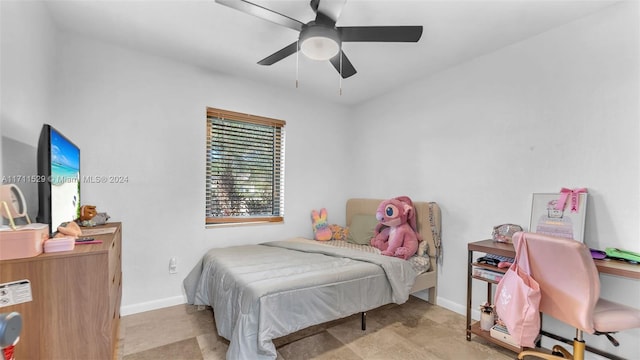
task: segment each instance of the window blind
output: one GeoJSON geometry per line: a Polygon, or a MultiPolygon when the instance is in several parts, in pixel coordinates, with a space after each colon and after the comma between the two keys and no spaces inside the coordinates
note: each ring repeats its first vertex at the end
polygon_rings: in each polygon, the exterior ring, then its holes
{"type": "Polygon", "coordinates": [[[284,121],[212,108],[207,108],[207,160],[206,183],[206,224],[250,222],[279,222],[284,220],[284,121]]]}

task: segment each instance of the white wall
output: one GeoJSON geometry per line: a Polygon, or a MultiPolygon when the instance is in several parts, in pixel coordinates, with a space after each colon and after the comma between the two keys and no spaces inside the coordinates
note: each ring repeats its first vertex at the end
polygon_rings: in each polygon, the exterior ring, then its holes
{"type": "MultiPolygon", "coordinates": [[[[442,205],[444,257],[439,280],[439,303],[463,314],[466,306],[466,246],[468,242],[489,238],[494,225],[505,223],[529,225],[531,192],[557,192],[563,187],[588,187],[589,197],[585,242],[594,248],[619,247],[639,251],[639,114],[638,68],[639,64],[638,3],[628,3],[613,7],[422,80],[358,107],[348,132],[360,134],[350,150],[354,167],[350,195],[388,197],[406,194],[416,199],[437,201],[442,205]]],[[[603,297],[634,306],[640,303],[640,282],[602,275],[603,297]]],[[[640,329],[619,333],[622,346],[614,350],[605,339],[587,341],[628,358],[640,358],[640,329]]],[[[485,283],[475,282],[474,306],[487,296],[485,283]]],[[[570,339],[574,334],[570,329],[561,332],[570,339]]]]}
{"type": "Polygon", "coordinates": [[[327,206],[330,221],[337,222],[344,218],[345,178],[347,162],[340,160],[345,152],[344,132],[338,131],[346,119],[346,110],[339,106],[328,106],[300,96],[294,89],[281,90],[215,73],[70,34],[60,34],[54,97],[55,102],[54,121],[82,150],[82,171],[84,176],[119,175],[128,177],[127,184],[82,184],[83,203],[94,204],[111,215],[113,220],[123,222],[123,314],[183,301],[181,282],[207,248],[259,242],[302,235],[311,236],[310,210],[327,206]],[[284,224],[204,229],[206,106],[208,106],[286,120],[286,196],[284,224]],[[180,272],[175,276],[168,273],[169,258],[176,256],[180,272]]]}
{"type": "MultiPolygon", "coordinates": [[[[48,121],[51,97],[51,82],[55,72],[54,64],[55,48],[55,28],[45,8],[38,2],[0,1],[0,134],[35,149],[42,124],[48,121]]],[[[0,172],[4,165],[13,168],[19,167],[11,163],[12,159],[17,159],[17,154],[0,154],[0,172]]],[[[27,183],[18,183],[26,196],[32,197],[37,196],[37,184],[27,183]]],[[[36,173],[36,160],[34,156],[32,163],[20,167],[32,167],[32,172],[25,174],[8,173],[2,172],[3,175],[30,175],[36,173]]],[[[30,203],[38,203],[33,199],[26,199],[30,203]]],[[[36,209],[30,209],[29,213],[34,213],[36,209]]]]}
{"type": "Polygon", "coordinates": [[[47,11],[39,2],[1,1],[0,6],[1,21],[0,28],[1,49],[0,54],[1,86],[0,90],[1,102],[0,114],[2,123],[2,135],[16,139],[24,143],[36,145],[38,137],[42,124],[49,116],[51,93],[51,82],[55,72],[53,59],[55,52],[55,29],[47,11]]]}

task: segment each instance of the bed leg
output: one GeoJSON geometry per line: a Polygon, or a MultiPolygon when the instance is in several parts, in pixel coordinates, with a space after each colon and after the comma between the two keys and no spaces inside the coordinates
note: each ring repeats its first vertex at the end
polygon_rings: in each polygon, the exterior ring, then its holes
{"type": "Polygon", "coordinates": [[[366,329],[366,312],[361,312],[361,327],[362,331],[365,331],[366,329]]]}
{"type": "Polygon", "coordinates": [[[428,302],[433,305],[437,305],[437,287],[435,286],[429,289],[428,290],[428,302]]]}

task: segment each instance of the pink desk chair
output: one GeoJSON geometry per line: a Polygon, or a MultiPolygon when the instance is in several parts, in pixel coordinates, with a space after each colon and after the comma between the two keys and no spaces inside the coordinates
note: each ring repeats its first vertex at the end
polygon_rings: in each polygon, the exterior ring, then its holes
{"type": "Polygon", "coordinates": [[[584,360],[585,344],[582,332],[599,335],[604,334],[614,342],[609,333],[640,327],[640,310],[600,298],[600,286],[599,275],[588,247],[584,244],[574,240],[533,233],[517,232],[513,237],[515,248],[522,236],[526,236],[532,277],[539,283],[541,291],[540,313],[541,312],[576,328],[576,336],[573,342],[573,355],[562,347],[557,345],[552,348],[553,355],[532,349],[523,351],[517,357],[522,360],[526,356],[533,356],[545,359],[567,359],[584,360]]]}

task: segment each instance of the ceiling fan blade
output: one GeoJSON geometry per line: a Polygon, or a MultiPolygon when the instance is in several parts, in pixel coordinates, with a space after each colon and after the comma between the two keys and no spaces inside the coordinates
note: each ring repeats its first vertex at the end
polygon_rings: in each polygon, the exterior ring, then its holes
{"type": "Polygon", "coordinates": [[[317,14],[316,21],[320,20],[322,16],[331,19],[334,26],[336,23],[346,3],[346,0],[311,0],[311,6],[317,14]]]}
{"type": "Polygon", "coordinates": [[[338,72],[341,73],[341,77],[345,79],[356,74],[357,72],[356,70],[342,50],[339,54],[330,59],[331,63],[338,72]],[[342,55],[342,72],[340,69],[341,64],[340,63],[340,55],[342,55]]]}
{"type": "Polygon", "coordinates": [[[297,52],[297,48],[298,42],[296,41],[289,45],[259,61],[258,64],[263,65],[271,65],[297,52]]]}
{"type": "Polygon", "coordinates": [[[421,37],[423,30],[423,26],[363,26],[359,27],[338,27],[342,42],[417,42],[421,37]]]}
{"type": "Polygon", "coordinates": [[[304,23],[292,18],[248,1],[242,0],[214,0],[218,3],[235,9],[260,18],[271,22],[280,25],[299,31],[301,31],[304,23]]]}

